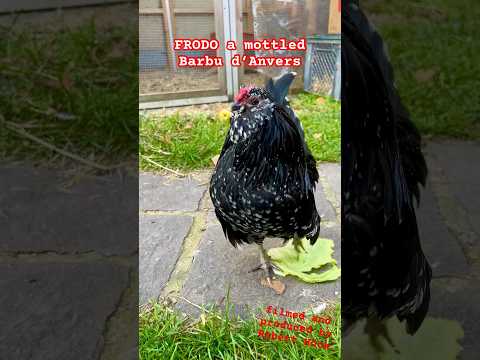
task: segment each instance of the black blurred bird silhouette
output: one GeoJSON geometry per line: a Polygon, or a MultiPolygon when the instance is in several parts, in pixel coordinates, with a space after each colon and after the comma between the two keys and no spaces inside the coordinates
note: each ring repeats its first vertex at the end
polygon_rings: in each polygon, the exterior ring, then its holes
{"type": "Polygon", "coordinates": [[[429,310],[431,269],[423,253],[420,242],[416,219],[414,202],[420,200],[419,184],[425,185],[427,169],[421,149],[421,138],[402,103],[395,87],[392,69],[382,40],[358,6],[358,1],[344,1],[342,12],[342,260],[344,266],[342,272],[342,318],[345,332],[360,318],[367,318],[366,331],[373,337],[383,334],[388,339],[385,326],[379,321],[396,315],[400,321],[406,320],[406,329],[409,334],[415,334],[429,310]]]}
{"type": "Polygon", "coordinates": [[[299,120],[290,107],[286,98],[289,88],[295,77],[295,73],[286,73],[275,81],[270,79],[264,89],[256,87],[246,87],[241,89],[232,108],[230,128],[210,183],[210,194],[215,210],[216,215],[222,226],[225,236],[235,248],[241,244],[256,244],[260,247],[261,263],[255,270],[264,268],[269,284],[274,275],[273,267],[263,246],[263,242],[266,237],[282,238],[286,241],[293,238],[296,246],[300,245],[300,238],[307,237],[313,245],[317,239],[320,229],[320,217],[315,207],[314,190],[318,177],[315,161],[304,139],[304,133],[299,120]]]}

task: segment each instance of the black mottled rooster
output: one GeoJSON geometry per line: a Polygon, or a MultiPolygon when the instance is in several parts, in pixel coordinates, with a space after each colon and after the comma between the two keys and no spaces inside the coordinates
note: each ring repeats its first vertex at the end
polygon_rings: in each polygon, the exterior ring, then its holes
{"type": "Polygon", "coordinates": [[[317,240],[320,229],[320,218],[317,212],[314,199],[314,189],[318,179],[316,163],[305,142],[303,130],[299,121],[285,98],[296,73],[286,73],[275,81],[269,80],[265,88],[247,87],[241,89],[232,108],[230,128],[210,183],[210,195],[214,205],[216,215],[222,226],[225,236],[233,246],[257,243],[261,252],[261,263],[257,270],[263,268],[266,272],[269,284],[273,276],[273,268],[262,244],[266,237],[282,238],[286,241],[293,238],[296,246],[301,245],[299,240],[306,236],[312,244],[317,240]]]}
{"type": "Polygon", "coordinates": [[[379,321],[388,317],[397,316],[400,321],[406,321],[406,329],[409,334],[414,334],[423,322],[429,307],[431,271],[421,247],[415,213],[415,201],[420,201],[419,185],[425,185],[427,170],[425,161],[421,151],[421,138],[401,102],[395,86],[392,70],[382,40],[354,1],[344,1],[342,17],[342,225],[342,316],[346,330],[361,318],[367,318],[366,330],[375,346],[377,335],[384,335],[389,341],[385,326],[379,321]]]}

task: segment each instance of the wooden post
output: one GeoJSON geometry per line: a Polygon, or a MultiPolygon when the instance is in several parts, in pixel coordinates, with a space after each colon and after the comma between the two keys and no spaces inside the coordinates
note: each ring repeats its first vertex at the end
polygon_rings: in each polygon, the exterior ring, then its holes
{"type": "Polygon", "coordinates": [[[329,34],[340,34],[341,32],[341,0],[330,0],[329,20],[328,31],[329,34]]]}
{"type": "Polygon", "coordinates": [[[164,22],[167,28],[167,36],[168,40],[167,45],[167,51],[170,61],[171,68],[175,73],[176,69],[176,60],[175,51],[173,50],[174,46],[174,24],[172,20],[174,16],[173,14],[173,10],[170,5],[170,0],[162,0],[162,6],[164,10],[164,22]]]}
{"type": "MultiPolygon", "coordinates": [[[[220,44],[219,48],[217,51],[217,56],[225,57],[224,58],[226,61],[225,50],[225,40],[224,23],[223,0],[215,0],[214,16],[215,24],[215,28],[216,38],[220,44]]],[[[226,66],[226,65],[217,69],[219,88],[222,94],[227,94],[226,66]]]]}
{"type": "MultiPolygon", "coordinates": [[[[236,13],[235,20],[236,34],[237,52],[242,58],[244,52],[243,45],[243,1],[235,1],[236,5],[236,13]]],[[[237,71],[233,73],[235,77],[236,75],[236,79],[234,79],[235,88],[234,89],[234,94],[237,95],[240,86],[240,82],[244,75],[244,67],[243,64],[240,68],[236,67],[237,71]]]]}
{"type": "MultiPolygon", "coordinates": [[[[319,2],[316,0],[306,0],[305,6],[306,16],[307,14],[306,23],[306,33],[309,35],[313,35],[318,34],[319,30],[318,21],[318,12],[319,2]]],[[[297,16],[296,20],[297,18],[298,20],[298,14],[297,16]]],[[[298,5],[297,8],[299,8],[298,5]]]]}

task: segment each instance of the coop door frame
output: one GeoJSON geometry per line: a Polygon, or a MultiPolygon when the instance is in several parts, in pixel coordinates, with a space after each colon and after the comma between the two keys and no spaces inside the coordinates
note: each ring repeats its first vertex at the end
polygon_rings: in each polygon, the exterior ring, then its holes
{"type": "Polygon", "coordinates": [[[225,57],[225,65],[226,87],[227,95],[230,101],[238,94],[240,81],[240,68],[232,66],[231,61],[236,54],[242,56],[243,52],[243,2],[235,0],[216,0],[223,2],[224,36],[224,45],[229,41],[233,41],[237,46],[237,50],[229,50],[225,49],[224,53],[225,57]]]}
{"type": "MultiPolygon", "coordinates": [[[[224,67],[219,69],[218,74],[218,90],[195,90],[176,93],[163,93],[141,94],[139,98],[139,109],[144,110],[181,106],[231,101],[238,92],[241,73],[241,69],[231,66],[231,59],[237,54],[243,55],[243,8],[242,1],[232,0],[214,0],[214,8],[215,28],[216,36],[220,43],[218,54],[224,57],[224,67]],[[226,50],[225,45],[227,41],[233,41],[238,45],[239,50],[226,50]]],[[[175,36],[172,24],[174,20],[168,18],[175,16],[174,0],[162,0],[164,8],[169,10],[162,13],[166,16],[168,33],[164,34],[171,44],[175,36]]],[[[176,58],[172,50],[169,57],[169,62],[176,58]]]]}

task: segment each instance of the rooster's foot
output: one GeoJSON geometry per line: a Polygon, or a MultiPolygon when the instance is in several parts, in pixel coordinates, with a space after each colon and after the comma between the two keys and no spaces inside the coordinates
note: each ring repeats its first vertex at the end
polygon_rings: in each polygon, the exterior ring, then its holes
{"type": "Polygon", "coordinates": [[[367,322],[364,329],[365,333],[369,335],[369,342],[377,352],[384,352],[384,349],[382,345],[379,340],[380,337],[383,337],[396,353],[401,353],[396,347],[390,335],[387,327],[383,321],[375,317],[367,318],[367,322]]]}
{"type": "Polygon", "coordinates": [[[274,279],[275,274],[275,270],[278,270],[278,268],[274,265],[269,262],[264,262],[266,263],[262,263],[255,267],[250,270],[249,273],[258,271],[263,269],[266,275],[267,279],[274,279]]]}
{"type": "Polygon", "coordinates": [[[274,270],[277,269],[270,261],[270,259],[266,251],[263,247],[263,245],[259,244],[261,264],[250,271],[250,272],[257,271],[261,269],[265,271],[266,278],[261,280],[261,284],[272,289],[279,295],[283,294],[285,290],[285,285],[279,280],[275,279],[274,274],[275,276],[274,270]]]}

